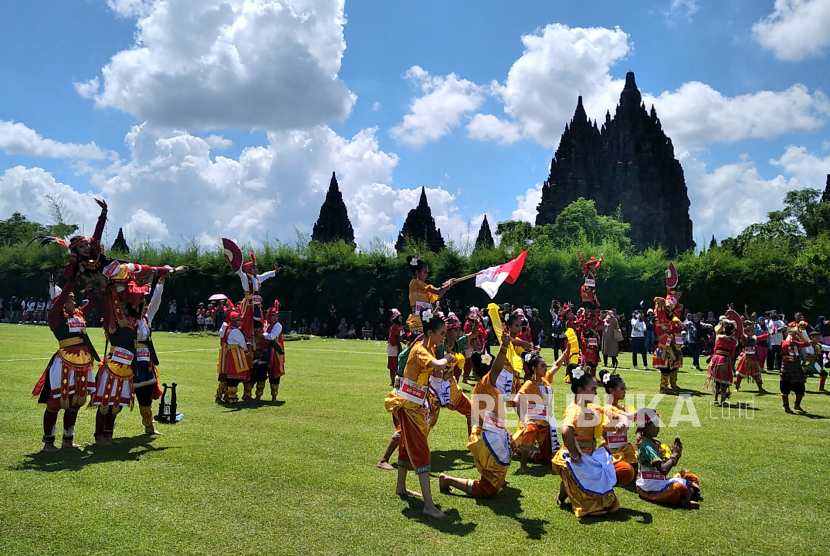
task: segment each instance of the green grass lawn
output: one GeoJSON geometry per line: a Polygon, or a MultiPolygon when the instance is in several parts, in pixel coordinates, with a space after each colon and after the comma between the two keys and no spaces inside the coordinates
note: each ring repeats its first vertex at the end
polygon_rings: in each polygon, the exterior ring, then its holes
{"type": "MultiPolygon", "coordinates": [[[[784,415],[778,394],[753,398],[754,384],[733,395],[731,414],[710,408],[710,395],[697,391],[704,379],[703,372],[682,372],[679,385],[690,388],[700,427],[682,421],[675,429],[663,428],[662,441],[681,435],[685,448],[682,464],[700,477],[704,498],[701,510],[689,511],[662,507],[640,500],[635,491],[616,489],[622,509],[612,516],[579,520],[555,503],[559,480],[548,467],[536,467],[532,476],[517,475],[518,461],[509,469],[508,484],[493,501],[437,493],[438,472],[478,479],[466,442],[465,418],[445,410],[431,436],[434,500],[451,518],[441,521],[421,518],[422,502],[394,495],[395,474],[374,468],[394,428],[382,402],[389,389],[383,343],[316,339],[287,344],[287,373],[282,382],[279,404],[241,404],[231,407],[214,404],[218,338],[156,333],[162,382],[177,382],[179,407],[186,419],[174,425],[159,424],[163,437],[144,436],[137,409],[120,414],[114,436],[123,443],[111,448],[91,447],[95,413],[81,410],[75,440],[87,446],[81,452],[40,453],[42,408],[29,394],[57,345],[48,328],[0,324],[0,554],[392,554],[607,554],[826,554],[830,546],[830,433],[830,396],[816,394],[817,380],[810,380],[804,404],[810,416],[784,415]],[[750,409],[737,410],[738,402],[751,402],[750,409]]],[[[658,388],[659,373],[623,370],[632,404],[640,393],[649,401],[658,388]]],[[[678,398],[667,395],[657,406],[664,420],[670,417],[678,398]]],[[[561,417],[567,386],[557,381],[557,415],[561,417]]],[[[768,389],[777,393],[777,376],[765,375],[768,389]]],[[[101,333],[92,331],[93,342],[103,352],[101,333]]],[[[417,478],[410,476],[409,488],[417,488],[417,478]]]]}

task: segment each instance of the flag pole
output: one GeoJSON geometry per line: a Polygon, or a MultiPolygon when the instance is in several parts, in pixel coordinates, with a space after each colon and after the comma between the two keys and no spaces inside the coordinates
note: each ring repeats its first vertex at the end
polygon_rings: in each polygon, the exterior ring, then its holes
{"type": "Polygon", "coordinates": [[[482,274],[483,270],[475,273],[467,275],[463,277],[456,279],[456,283],[470,279],[482,274]]]}

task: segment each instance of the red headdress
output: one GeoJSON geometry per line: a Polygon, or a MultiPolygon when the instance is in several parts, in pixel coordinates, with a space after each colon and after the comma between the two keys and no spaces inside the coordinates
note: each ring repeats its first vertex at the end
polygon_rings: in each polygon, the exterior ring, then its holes
{"type": "Polygon", "coordinates": [[[450,330],[462,327],[462,324],[458,318],[454,313],[451,312],[446,316],[445,321],[446,321],[448,330],[450,330]]]}
{"type": "Polygon", "coordinates": [[[280,304],[278,300],[275,300],[274,303],[273,307],[269,308],[266,313],[266,319],[270,320],[271,317],[276,314],[278,315],[279,311],[280,304]]]}
{"type": "Polygon", "coordinates": [[[242,267],[244,272],[247,273],[252,273],[253,267],[257,264],[256,259],[254,253],[250,253],[250,255],[251,261],[243,264],[242,267]]]}

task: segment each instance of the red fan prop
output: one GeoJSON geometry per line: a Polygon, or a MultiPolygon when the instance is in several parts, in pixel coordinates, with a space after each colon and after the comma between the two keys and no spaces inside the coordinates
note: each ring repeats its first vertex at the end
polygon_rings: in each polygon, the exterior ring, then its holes
{"type": "Polygon", "coordinates": [[[744,329],[742,317],[733,309],[729,309],[725,315],[729,320],[735,321],[736,333],[736,337],[741,338],[744,334],[744,329]]]}
{"type": "Polygon", "coordinates": [[[231,240],[226,238],[222,238],[222,242],[224,250],[224,255],[234,272],[236,272],[241,268],[243,260],[242,252],[236,244],[231,240]]]}
{"type": "Polygon", "coordinates": [[[673,263],[670,263],[668,268],[665,272],[666,278],[666,287],[672,290],[676,288],[678,281],[678,275],[675,267],[673,263]]]}

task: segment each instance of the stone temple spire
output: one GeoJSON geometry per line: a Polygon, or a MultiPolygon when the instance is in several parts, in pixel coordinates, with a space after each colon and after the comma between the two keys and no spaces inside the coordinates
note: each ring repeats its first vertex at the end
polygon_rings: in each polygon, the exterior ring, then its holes
{"type": "Polygon", "coordinates": [[[425,189],[423,186],[418,206],[410,211],[407,216],[402,229],[398,237],[395,247],[398,252],[403,252],[407,238],[425,242],[429,250],[437,253],[446,246],[440,232],[436,225],[427,201],[425,189]]]}
{"type": "Polygon", "coordinates": [[[328,191],[324,202],[321,207],[319,217],[313,228],[312,241],[327,243],[342,240],[351,245],[355,245],[353,228],[350,222],[345,204],[334,172],[333,172],[328,191]]]}

